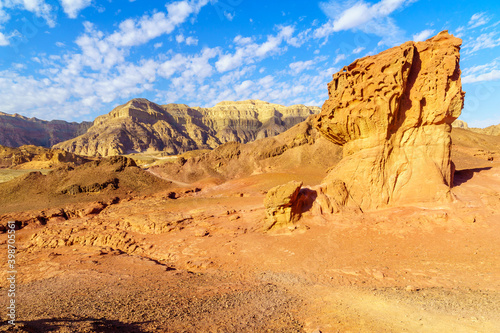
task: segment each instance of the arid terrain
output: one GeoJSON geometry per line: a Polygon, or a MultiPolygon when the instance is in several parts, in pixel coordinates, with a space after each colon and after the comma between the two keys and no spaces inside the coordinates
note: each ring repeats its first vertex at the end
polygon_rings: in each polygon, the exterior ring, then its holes
{"type": "MultiPolygon", "coordinates": [[[[230,128],[211,136],[217,145],[191,150],[179,145],[174,155],[145,147],[139,152],[116,150],[126,156],[101,157],[97,147],[91,156],[78,156],[93,130],[56,146],[77,145],[71,149],[3,148],[1,157],[0,208],[0,261],[7,263],[8,221],[16,221],[16,327],[7,323],[6,311],[0,311],[1,331],[24,332],[480,332],[500,332],[500,136],[467,129],[462,123],[451,126],[464,106],[458,64],[460,41],[444,32],[426,42],[409,42],[375,56],[360,59],[333,76],[328,99],[318,116],[312,112],[299,122],[291,121],[271,135],[257,134],[261,127],[255,127],[250,140],[222,140],[230,128]],[[428,68],[441,68],[436,74],[428,68]]],[[[0,271],[0,308],[8,308],[8,269],[0,271]]],[[[159,106],[149,103],[148,111],[159,106]]],[[[131,117],[126,126],[135,126],[131,117]]]]}

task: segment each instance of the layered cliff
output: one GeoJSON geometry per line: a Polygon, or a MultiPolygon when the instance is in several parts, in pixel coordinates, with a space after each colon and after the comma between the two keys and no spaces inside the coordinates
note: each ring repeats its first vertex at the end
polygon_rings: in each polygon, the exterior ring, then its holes
{"type": "Polygon", "coordinates": [[[65,141],[85,133],[92,124],[91,122],[84,122],[80,123],[72,122],[71,123],[59,120],[47,121],[34,118],[29,118],[16,114],[12,115],[6,113],[0,112],[0,145],[11,147],[19,147],[23,145],[33,145],[45,147],[50,147],[60,142],[65,141]]]}
{"type": "Polygon", "coordinates": [[[301,105],[296,105],[288,107],[256,100],[251,100],[239,102],[222,102],[211,108],[190,107],[183,104],[176,104],[158,105],[145,99],[133,99],[127,103],[117,107],[108,114],[96,118],[92,127],[84,134],[76,138],[58,144],[54,147],[71,152],[88,156],[109,156],[148,151],[163,151],[167,154],[177,154],[196,149],[210,149],[231,141],[244,143],[258,139],[273,136],[285,131],[308,117],[320,111],[319,107],[308,107],[301,105]]]}

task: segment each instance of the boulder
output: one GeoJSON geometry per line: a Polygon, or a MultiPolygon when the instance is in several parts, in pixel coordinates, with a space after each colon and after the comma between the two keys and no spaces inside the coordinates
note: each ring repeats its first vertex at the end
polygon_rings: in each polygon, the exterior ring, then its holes
{"type": "Polygon", "coordinates": [[[265,198],[264,203],[266,209],[267,221],[265,228],[266,230],[277,229],[293,226],[294,222],[300,218],[301,210],[299,203],[299,193],[302,186],[302,182],[292,181],[286,184],[277,186],[269,190],[265,198]]]}
{"type": "Polygon", "coordinates": [[[408,42],[375,55],[357,60],[334,75],[328,86],[329,96],[314,124],[324,136],[336,144],[343,145],[343,160],[332,169],[324,180],[325,184],[343,182],[349,195],[348,200],[337,204],[350,204],[366,210],[392,205],[400,205],[426,201],[439,202],[450,200],[452,196],[450,190],[452,183],[451,138],[451,124],[461,113],[465,94],[462,90],[459,65],[461,40],[450,35],[445,31],[424,42],[408,42]]]}

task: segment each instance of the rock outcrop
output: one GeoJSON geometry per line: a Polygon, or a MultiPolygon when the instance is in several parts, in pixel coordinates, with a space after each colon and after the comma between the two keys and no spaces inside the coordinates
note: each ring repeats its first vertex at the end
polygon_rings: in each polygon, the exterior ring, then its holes
{"type": "Polygon", "coordinates": [[[299,200],[299,193],[302,186],[302,182],[294,181],[289,182],[289,183],[275,187],[269,190],[264,201],[265,209],[266,207],[267,222],[265,226],[265,230],[278,229],[293,226],[293,223],[300,218],[301,210],[301,206],[299,200]]]}
{"type": "Polygon", "coordinates": [[[84,122],[80,123],[72,122],[67,122],[59,120],[47,121],[34,118],[29,118],[16,114],[12,115],[6,113],[0,112],[0,145],[11,147],[18,147],[24,145],[34,145],[44,147],[50,147],[60,142],[68,140],[85,133],[92,124],[91,122],[84,122]]]}
{"type": "Polygon", "coordinates": [[[455,128],[469,129],[467,122],[466,122],[462,120],[457,119],[452,123],[452,127],[455,128]]]}
{"type": "Polygon", "coordinates": [[[63,165],[64,164],[79,165],[89,161],[87,159],[63,150],[46,148],[31,145],[29,146],[23,146],[15,148],[0,146],[0,167],[6,168],[27,169],[47,169],[63,165]]]}
{"type": "Polygon", "coordinates": [[[356,205],[365,210],[374,209],[388,205],[399,205],[417,202],[439,202],[451,199],[450,188],[452,184],[453,168],[450,156],[451,140],[451,124],[461,113],[465,94],[462,90],[459,64],[461,40],[450,35],[446,31],[424,42],[409,42],[376,55],[357,60],[334,75],[328,86],[329,96],[315,122],[317,128],[332,142],[343,146],[343,158],[337,166],[330,171],[324,182],[328,186],[333,183],[343,182],[349,195],[346,205],[356,205]]]}
{"type": "Polygon", "coordinates": [[[133,99],[127,103],[117,107],[108,114],[96,118],[93,125],[85,134],[57,145],[55,147],[85,156],[109,156],[149,151],[163,151],[167,155],[173,155],[196,149],[211,149],[230,141],[245,143],[261,138],[273,136],[285,131],[310,116],[319,112],[320,108],[297,105],[288,107],[255,100],[251,100],[239,102],[222,102],[211,108],[190,107],[183,104],[176,104],[158,105],[145,99],[133,99]]]}

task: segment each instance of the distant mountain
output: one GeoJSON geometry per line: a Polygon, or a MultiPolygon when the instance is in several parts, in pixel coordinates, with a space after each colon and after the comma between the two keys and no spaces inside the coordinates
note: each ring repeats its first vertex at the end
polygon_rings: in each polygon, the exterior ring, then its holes
{"type": "Polygon", "coordinates": [[[461,120],[456,119],[452,124],[453,127],[467,129],[474,132],[487,135],[500,136],[500,124],[487,127],[488,128],[470,128],[466,122],[461,120]]]}
{"type": "Polygon", "coordinates": [[[500,136],[500,123],[499,125],[495,125],[484,128],[469,128],[469,130],[479,133],[489,135],[500,136]]]}
{"type": "Polygon", "coordinates": [[[34,118],[29,118],[16,114],[12,115],[6,113],[0,112],[0,145],[11,147],[19,147],[23,145],[33,145],[45,147],[50,147],[60,142],[73,138],[86,132],[92,124],[91,122],[84,122],[80,123],[63,121],[59,120],[47,121],[34,118]]]}
{"type": "Polygon", "coordinates": [[[301,105],[295,105],[287,107],[257,100],[250,100],[238,102],[222,102],[211,108],[190,107],[183,104],[176,104],[158,105],[145,99],[134,99],[112,110],[109,114],[97,117],[86,133],[77,137],[58,144],[53,147],[86,156],[109,156],[148,151],[163,151],[167,154],[177,154],[196,149],[208,149],[215,148],[224,143],[232,141],[242,143],[276,135],[283,132],[306,119],[310,115],[318,113],[320,108],[301,105]]]}

